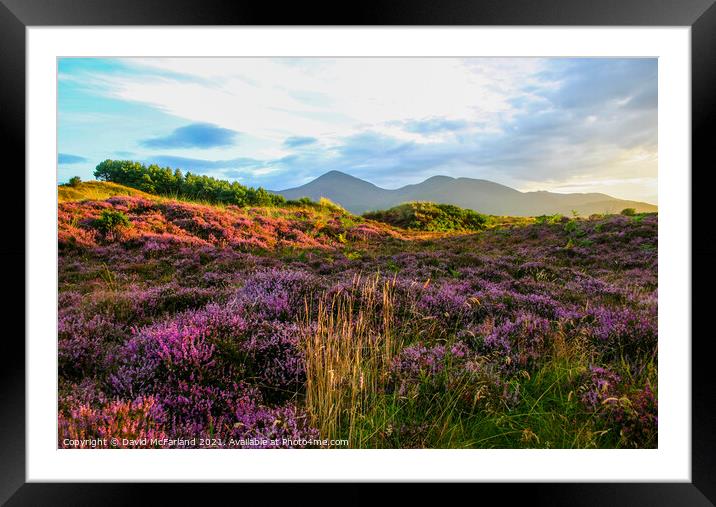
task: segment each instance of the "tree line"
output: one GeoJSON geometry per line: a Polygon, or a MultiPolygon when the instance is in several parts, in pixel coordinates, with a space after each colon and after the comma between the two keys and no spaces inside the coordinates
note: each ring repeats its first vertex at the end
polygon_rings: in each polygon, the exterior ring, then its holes
{"type": "Polygon", "coordinates": [[[286,199],[282,195],[273,194],[262,188],[247,187],[237,182],[231,182],[203,175],[196,175],[189,172],[184,173],[179,169],[174,169],[153,164],[147,166],[138,162],[123,160],[112,160],[108,159],[97,165],[94,174],[96,179],[116,183],[141,190],[148,193],[195,200],[207,201],[213,203],[232,204],[240,206],[274,206],[286,203],[286,199]]]}

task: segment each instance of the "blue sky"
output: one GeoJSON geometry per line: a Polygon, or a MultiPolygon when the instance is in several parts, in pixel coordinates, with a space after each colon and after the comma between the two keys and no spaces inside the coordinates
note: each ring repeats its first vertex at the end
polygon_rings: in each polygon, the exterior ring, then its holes
{"type": "Polygon", "coordinates": [[[390,189],[438,175],[489,179],[524,191],[603,192],[617,197],[657,203],[657,63],[656,59],[416,58],[283,58],[165,58],[145,59],[63,58],[58,62],[58,173],[61,183],[76,175],[90,180],[95,166],[104,159],[128,159],[169,166],[276,190],[300,185],[328,171],[337,169],[390,189]]]}

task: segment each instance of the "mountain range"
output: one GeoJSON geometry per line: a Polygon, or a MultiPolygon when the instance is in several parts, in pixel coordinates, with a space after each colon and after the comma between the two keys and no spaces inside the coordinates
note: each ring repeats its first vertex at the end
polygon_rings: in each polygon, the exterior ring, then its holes
{"type": "Polygon", "coordinates": [[[304,185],[275,192],[289,199],[308,197],[315,200],[325,197],[356,214],[392,207],[408,201],[429,201],[454,205],[493,215],[534,216],[559,213],[569,215],[573,210],[582,215],[597,213],[617,213],[626,208],[634,208],[638,212],[657,211],[657,206],[642,202],[618,199],[602,193],[571,193],[563,194],[544,191],[522,192],[488,180],[468,178],[455,178],[447,176],[433,176],[418,184],[407,185],[397,189],[384,189],[366,181],[338,171],[330,171],[304,185]]]}

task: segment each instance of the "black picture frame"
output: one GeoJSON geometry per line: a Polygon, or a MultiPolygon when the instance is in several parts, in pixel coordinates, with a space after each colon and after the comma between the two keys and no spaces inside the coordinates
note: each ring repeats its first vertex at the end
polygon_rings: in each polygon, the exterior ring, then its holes
{"type": "MultiPolygon", "coordinates": [[[[692,168],[684,168],[684,177],[692,177],[692,271],[700,275],[692,282],[692,316],[702,322],[711,304],[709,297],[696,297],[696,289],[713,287],[716,244],[709,232],[707,162],[712,163],[712,144],[707,127],[716,116],[716,8],[713,0],[475,0],[388,0],[327,7],[320,4],[255,2],[235,2],[180,0],[0,0],[0,137],[4,142],[7,165],[3,178],[12,189],[4,199],[19,201],[7,209],[3,222],[5,237],[0,243],[0,256],[11,283],[6,283],[5,322],[14,324],[13,330],[4,333],[0,389],[0,405],[4,410],[0,422],[0,500],[8,505],[120,505],[150,500],[146,484],[81,484],[25,483],[25,348],[23,344],[25,304],[25,282],[19,266],[27,267],[25,260],[25,192],[33,191],[24,182],[25,152],[25,28],[32,26],[151,25],[404,25],[691,26],[692,118],[692,168]]],[[[530,505],[716,505],[716,390],[709,351],[711,333],[697,333],[694,327],[692,345],[692,483],[481,484],[481,499],[486,490],[512,502],[523,495],[530,505]]],[[[368,501],[372,497],[371,486],[351,484],[352,493],[342,493],[344,500],[353,503],[368,501]]],[[[163,503],[167,504],[175,498],[188,499],[186,486],[163,484],[163,503]]],[[[210,488],[215,493],[217,485],[192,486],[191,493],[205,496],[210,488]]],[[[244,500],[248,490],[267,487],[242,485],[244,500]]],[[[310,497],[331,499],[322,486],[319,494],[310,497]]],[[[412,493],[422,495],[422,487],[413,486],[412,493]]],[[[286,494],[296,497],[300,493],[291,488],[286,494]]]]}

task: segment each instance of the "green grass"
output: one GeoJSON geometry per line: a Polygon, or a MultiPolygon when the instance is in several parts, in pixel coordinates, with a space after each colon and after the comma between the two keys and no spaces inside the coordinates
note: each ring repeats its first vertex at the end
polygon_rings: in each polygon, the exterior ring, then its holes
{"type": "MultiPolygon", "coordinates": [[[[466,379],[452,381],[448,386],[446,378],[428,380],[418,388],[418,394],[406,397],[390,394],[375,396],[368,410],[356,418],[357,422],[352,430],[352,441],[364,447],[396,448],[591,448],[618,447],[619,436],[605,426],[604,422],[586,411],[579,398],[578,379],[587,369],[586,364],[578,360],[555,359],[543,365],[534,375],[512,380],[508,389],[519,389],[520,401],[514,406],[507,406],[499,400],[498,393],[486,382],[482,384],[466,379]]],[[[345,431],[339,438],[347,438],[345,431]]]]}

